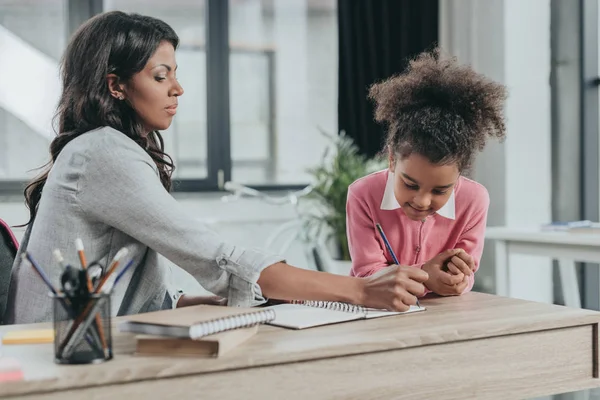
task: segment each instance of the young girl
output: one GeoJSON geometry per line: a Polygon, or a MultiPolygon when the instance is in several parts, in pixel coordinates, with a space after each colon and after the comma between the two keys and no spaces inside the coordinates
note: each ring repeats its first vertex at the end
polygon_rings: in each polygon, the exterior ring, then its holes
{"type": "Polygon", "coordinates": [[[485,187],[461,175],[470,167],[477,151],[482,150],[488,137],[505,138],[505,127],[503,113],[506,91],[503,86],[488,79],[468,67],[457,64],[456,59],[445,59],[438,50],[431,53],[424,53],[411,61],[406,72],[371,87],[369,96],[376,102],[375,120],[386,124],[388,129],[386,148],[389,159],[389,168],[357,180],[349,187],[347,203],[347,226],[350,251],[353,263],[351,275],[361,277],[369,276],[393,264],[393,259],[376,227],[380,224],[400,264],[427,271],[429,277],[425,284],[427,290],[444,296],[462,294],[472,288],[483,248],[489,197],[485,187]]]}
{"type": "Polygon", "coordinates": [[[30,220],[13,268],[4,323],[28,323],[52,320],[52,309],[47,288],[28,263],[20,259],[26,249],[46,271],[54,285],[58,285],[61,269],[53,259],[53,250],[60,249],[68,265],[79,266],[75,243],[76,238],[82,238],[88,260],[100,260],[105,266],[122,247],[127,247],[134,264],[113,291],[112,314],[122,315],[209,302],[213,300],[183,294],[171,275],[172,263],[186,270],[211,292],[226,298],[230,306],[253,306],[264,302],[266,297],[285,300],[305,299],[347,302],[395,310],[406,310],[425,289],[422,282],[429,278],[425,272],[405,267],[392,268],[377,276],[359,279],[305,270],[287,265],[280,257],[252,250],[246,250],[225,242],[185,212],[169,193],[173,163],[163,150],[163,141],[158,131],[170,127],[183,89],[176,78],[175,52],[179,38],[166,23],[153,18],[119,12],[109,12],[92,18],[77,31],[66,50],[62,66],[63,90],[58,109],[59,131],[50,148],[52,160],[42,175],[29,184],[25,192],[30,214],[30,220]]]}

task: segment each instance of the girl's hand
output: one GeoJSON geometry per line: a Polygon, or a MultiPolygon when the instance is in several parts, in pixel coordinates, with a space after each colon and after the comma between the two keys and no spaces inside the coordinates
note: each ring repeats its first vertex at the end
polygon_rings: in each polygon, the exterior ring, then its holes
{"type": "Polygon", "coordinates": [[[475,272],[475,265],[473,257],[466,252],[462,249],[455,249],[459,251],[456,255],[452,256],[445,264],[445,270],[455,275],[461,274],[468,276],[475,272]]]}
{"type": "Polygon", "coordinates": [[[458,254],[465,251],[461,249],[451,249],[441,253],[423,265],[423,269],[429,274],[429,279],[425,282],[425,286],[430,290],[435,293],[442,296],[447,296],[460,295],[464,291],[468,284],[468,278],[473,272],[458,254]],[[455,262],[463,267],[465,272],[456,266],[453,259],[457,259],[455,262]],[[462,261],[459,264],[458,260],[462,261]],[[452,272],[449,271],[452,267],[452,272]]]}

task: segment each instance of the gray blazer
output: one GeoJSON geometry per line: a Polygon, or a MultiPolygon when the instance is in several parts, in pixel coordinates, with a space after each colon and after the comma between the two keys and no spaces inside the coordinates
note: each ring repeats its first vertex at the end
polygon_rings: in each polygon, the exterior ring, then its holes
{"type": "Polygon", "coordinates": [[[83,240],[88,262],[99,259],[106,266],[120,248],[126,246],[136,262],[114,289],[112,297],[112,315],[125,315],[174,307],[180,295],[179,285],[171,279],[171,262],[189,272],[207,290],[227,298],[230,306],[253,306],[265,301],[256,282],[263,268],[280,261],[281,257],[265,254],[259,251],[243,249],[223,241],[213,232],[194,219],[162,186],[153,160],[139,145],[120,132],[107,126],[81,135],[65,146],[52,168],[44,188],[35,222],[27,229],[13,267],[4,323],[32,323],[52,320],[52,303],[47,295],[49,291],[27,262],[21,261],[20,255],[26,248],[45,270],[54,284],[58,288],[61,269],[53,259],[53,249],[60,249],[67,263],[79,267],[75,244],[76,237],[83,240]]]}

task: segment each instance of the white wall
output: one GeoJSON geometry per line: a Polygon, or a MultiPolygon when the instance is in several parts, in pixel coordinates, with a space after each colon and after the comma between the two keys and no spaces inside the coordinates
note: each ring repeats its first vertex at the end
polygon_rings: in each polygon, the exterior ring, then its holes
{"type": "MultiPolygon", "coordinates": [[[[473,178],[485,185],[490,192],[491,204],[487,226],[537,226],[551,220],[551,158],[550,101],[550,0],[487,0],[483,2],[475,0],[441,0],[440,5],[440,45],[463,62],[472,64],[475,69],[505,84],[510,92],[506,107],[507,129],[507,141],[503,144],[490,144],[478,158],[473,173],[473,178]]],[[[510,296],[520,298],[548,302],[553,301],[552,268],[550,259],[528,256],[512,256],[510,260],[510,296]]],[[[494,270],[491,243],[486,243],[479,279],[489,285],[493,283],[494,270]]]]}

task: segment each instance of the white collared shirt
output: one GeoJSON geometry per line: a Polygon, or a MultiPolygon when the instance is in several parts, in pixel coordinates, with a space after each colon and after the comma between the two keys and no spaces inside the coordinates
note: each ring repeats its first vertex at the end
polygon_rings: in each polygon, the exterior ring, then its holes
{"type": "MultiPolygon", "coordinates": [[[[388,171],[387,180],[383,197],[380,208],[383,210],[395,210],[401,207],[397,200],[395,196],[394,190],[395,180],[395,175],[392,171],[388,171]]],[[[436,213],[441,216],[450,219],[455,220],[455,194],[454,190],[453,190],[445,205],[439,209],[436,213]]]]}

